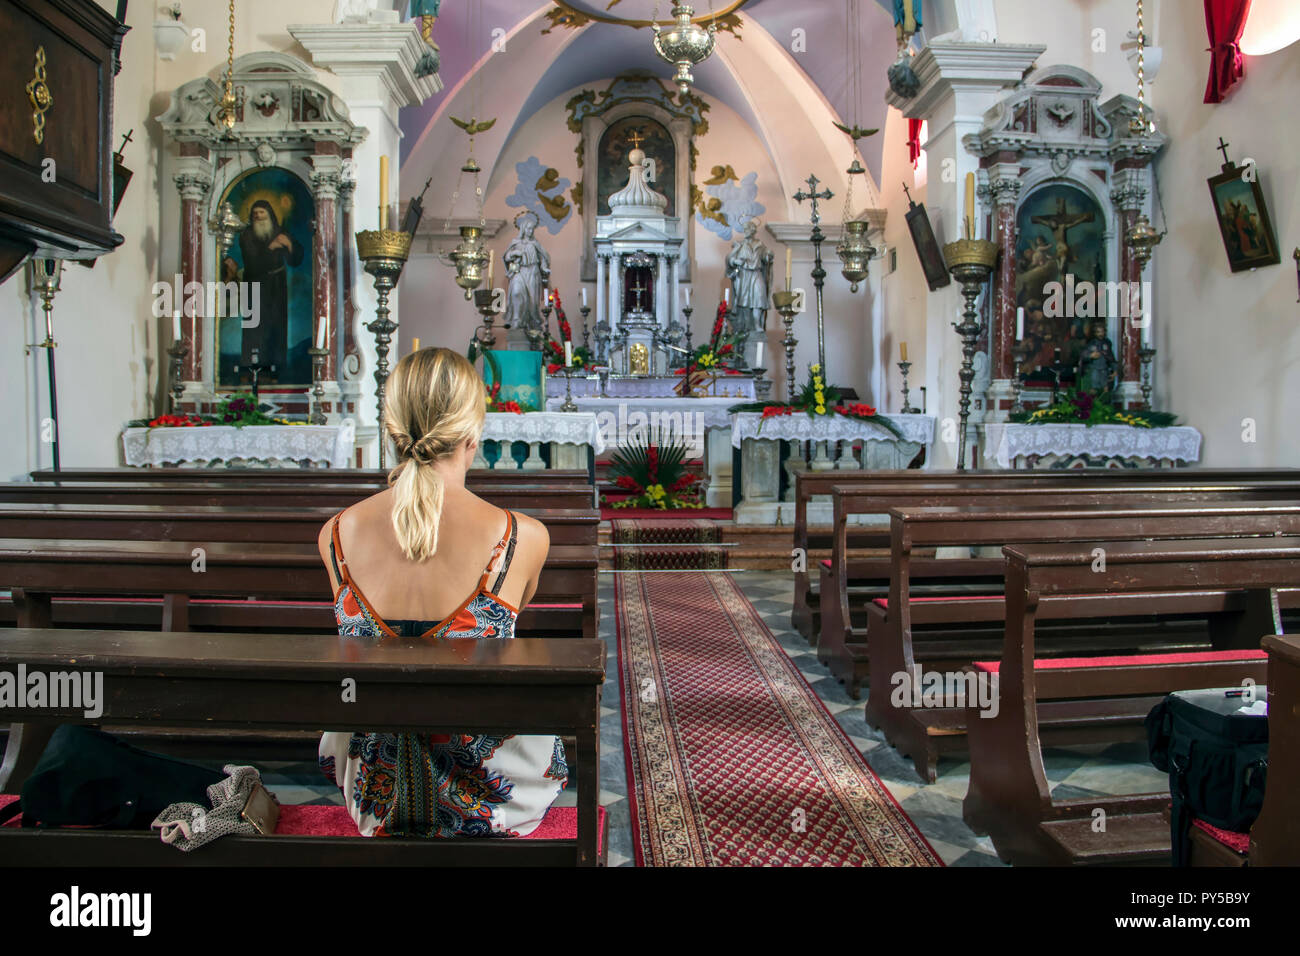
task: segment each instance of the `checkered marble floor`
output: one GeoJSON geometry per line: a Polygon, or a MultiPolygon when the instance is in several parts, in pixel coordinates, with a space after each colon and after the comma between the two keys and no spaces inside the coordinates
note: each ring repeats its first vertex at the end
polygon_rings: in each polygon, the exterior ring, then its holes
{"type": "MultiPolygon", "coordinates": [[[[863,701],[854,701],[816,658],[815,650],[789,625],[794,586],[791,574],[780,572],[737,571],[735,579],[805,679],[947,866],[1001,866],[988,839],[976,836],[962,821],[961,806],[968,785],[969,763],[963,759],[941,758],[935,785],[922,784],[910,761],[901,757],[864,721],[863,701]]],[[[600,634],[608,650],[600,729],[600,799],[609,819],[609,866],[632,866],[634,860],[621,711],[620,671],[615,630],[614,574],[601,573],[598,596],[601,611],[600,634]]],[[[1165,789],[1168,779],[1148,764],[1142,743],[1049,749],[1044,754],[1045,768],[1055,796],[1064,799],[1165,789]]],[[[321,776],[314,763],[257,763],[267,785],[285,803],[342,804],[342,795],[321,776]]],[[[561,795],[557,805],[576,805],[575,789],[561,795]]]]}

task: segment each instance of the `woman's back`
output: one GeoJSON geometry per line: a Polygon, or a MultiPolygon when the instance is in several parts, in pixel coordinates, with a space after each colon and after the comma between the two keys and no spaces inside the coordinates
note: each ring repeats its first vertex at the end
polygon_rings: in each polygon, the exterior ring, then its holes
{"type": "MultiPolygon", "coordinates": [[[[387,642],[418,638],[513,638],[517,615],[534,593],[549,543],[545,528],[533,519],[492,506],[465,489],[465,478],[476,451],[484,413],[483,382],[465,358],[444,349],[427,349],[402,358],[389,381],[385,424],[399,457],[390,488],[349,508],[324,525],[319,538],[320,553],[330,574],[340,635],[387,642]]],[[[562,744],[556,736],[326,732],[319,743],[319,766],[338,785],[361,834],[419,836],[525,835],[535,829],[568,779],[562,744]]]]}

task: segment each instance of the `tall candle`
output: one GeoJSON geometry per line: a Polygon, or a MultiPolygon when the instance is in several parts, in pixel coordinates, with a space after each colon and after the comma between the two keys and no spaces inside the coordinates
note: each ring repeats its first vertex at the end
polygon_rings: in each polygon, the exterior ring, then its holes
{"type": "Polygon", "coordinates": [[[416,352],[420,350],[420,341],[419,337],[413,337],[412,351],[416,352]]]}
{"type": "Polygon", "coordinates": [[[763,358],[764,342],[756,342],[754,368],[763,368],[763,358]]]}
{"type": "Polygon", "coordinates": [[[792,275],[792,249],[787,246],[786,253],[786,291],[789,291],[791,287],[792,275]]]}
{"type": "Polygon", "coordinates": [[[179,343],[182,339],[181,317],[182,313],[180,310],[175,310],[173,318],[173,329],[174,341],[179,343]]]}
{"type": "Polygon", "coordinates": [[[908,362],[908,355],[907,342],[903,340],[900,344],[900,362],[908,362]]]}
{"type": "Polygon", "coordinates": [[[1017,340],[1022,340],[1024,337],[1024,319],[1025,311],[1023,307],[1019,307],[1017,310],[1016,335],[1017,340]]]}
{"type": "Polygon", "coordinates": [[[379,182],[379,227],[381,231],[387,229],[388,197],[388,159],[387,155],[380,155],[379,182]]]}
{"type": "Polygon", "coordinates": [[[965,179],[965,216],[966,238],[971,239],[975,238],[974,233],[974,210],[975,188],[975,173],[967,173],[965,179]]]}
{"type": "Polygon", "coordinates": [[[587,291],[584,286],[581,290],[582,307],[587,308],[587,291]]]}
{"type": "Polygon", "coordinates": [[[327,317],[323,315],[319,318],[316,345],[316,349],[324,349],[327,332],[327,317]]]}
{"type": "Polygon", "coordinates": [[[564,344],[565,362],[565,366],[568,367],[572,365],[572,342],[566,340],[564,344]]]}
{"type": "Polygon", "coordinates": [[[728,306],[728,308],[730,304],[729,295],[730,290],[729,289],[724,289],[724,304],[728,306]]]}
{"type": "Polygon", "coordinates": [[[542,305],[545,306],[550,304],[550,294],[549,287],[544,287],[542,293],[542,305]]]}
{"type": "Polygon", "coordinates": [[[487,281],[487,288],[490,290],[494,288],[493,284],[494,262],[494,258],[489,251],[487,281]]]}
{"type": "Polygon", "coordinates": [[[690,286],[684,286],[683,289],[685,300],[685,306],[690,308],[690,295],[691,291],[690,286]]]}

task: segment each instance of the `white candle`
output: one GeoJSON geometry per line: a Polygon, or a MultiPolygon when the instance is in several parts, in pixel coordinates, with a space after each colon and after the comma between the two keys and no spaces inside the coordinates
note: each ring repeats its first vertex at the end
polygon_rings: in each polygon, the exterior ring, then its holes
{"type": "Polygon", "coordinates": [[[181,317],[182,313],[180,310],[176,310],[173,317],[174,321],[173,333],[175,342],[180,342],[182,338],[181,317]]]}
{"type": "Polygon", "coordinates": [[[572,342],[566,340],[564,344],[565,362],[565,366],[568,367],[572,365],[572,342]]]}
{"type": "Polygon", "coordinates": [[[724,289],[724,304],[729,307],[729,289],[724,289]]]}
{"type": "Polygon", "coordinates": [[[684,286],[683,290],[685,301],[685,306],[690,308],[690,293],[691,291],[689,286],[684,286]]]}
{"type": "Polygon", "coordinates": [[[587,299],[587,291],[584,286],[581,290],[582,306],[586,308],[588,304],[587,299]]]}
{"type": "Polygon", "coordinates": [[[1016,336],[1017,340],[1022,340],[1024,337],[1024,317],[1025,311],[1023,307],[1019,307],[1017,310],[1016,331],[1016,336]]]}
{"type": "Polygon", "coordinates": [[[324,349],[327,332],[327,316],[321,315],[318,325],[318,331],[316,345],[316,349],[324,349]]]}
{"type": "Polygon", "coordinates": [[[754,368],[763,368],[763,355],[764,343],[760,341],[757,344],[756,342],[754,368]]]}
{"type": "Polygon", "coordinates": [[[543,306],[548,305],[550,301],[550,297],[549,288],[544,286],[542,293],[542,302],[543,306]]]}

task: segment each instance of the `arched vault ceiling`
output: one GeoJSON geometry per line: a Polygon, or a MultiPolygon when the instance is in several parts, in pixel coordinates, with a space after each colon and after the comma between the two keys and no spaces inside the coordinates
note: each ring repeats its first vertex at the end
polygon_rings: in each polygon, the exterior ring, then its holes
{"type": "MultiPolygon", "coordinates": [[[[550,25],[542,14],[553,6],[522,0],[445,0],[433,34],[441,49],[443,91],[420,105],[402,110],[402,163],[415,154],[418,163],[429,160],[428,143],[420,147],[435,122],[444,122],[445,104],[455,98],[463,105],[460,90],[477,67],[479,114],[492,117],[500,92],[493,87],[493,76],[501,77],[502,59],[517,55],[550,60],[534,69],[535,83],[523,105],[500,117],[507,140],[535,110],[575,87],[603,85],[614,76],[632,69],[648,70],[667,81],[673,70],[652,51],[650,31],[597,22],[575,31],[559,25],[538,44],[536,35],[550,25]],[[505,52],[489,55],[495,29],[508,38],[505,52]]],[[[739,10],[747,22],[737,36],[719,33],[719,52],[745,44],[745,30],[763,29],[782,47],[809,88],[799,96],[819,100],[843,122],[882,128],[881,133],[863,142],[864,162],[878,183],[883,148],[904,149],[903,144],[884,144],[886,71],[896,52],[891,14],[885,10],[886,0],[823,0],[803,5],[780,0],[747,0],[739,10]],[[852,46],[846,42],[846,2],[859,4],[861,25],[860,108],[855,108],[852,92],[852,46]],[[803,31],[804,51],[792,52],[797,30],[803,31]]],[[[742,59],[715,55],[695,69],[697,91],[734,109],[776,153],[770,138],[780,136],[782,130],[762,121],[764,83],[771,80],[752,68],[738,75],[725,63],[742,59]]],[[[621,0],[605,12],[606,0],[579,0],[593,10],[612,16],[649,19],[653,0],[621,0]]],[[[671,0],[661,0],[659,16],[665,21],[671,0]]],[[[695,3],[697,14],[708,12],[707,0],[695,3]]],[[[715,0],[715,9],[725,9],[729,0],[715,0]]],[[[847,166],[848,146],[845,138],[843,153],[847,166]]]]}

